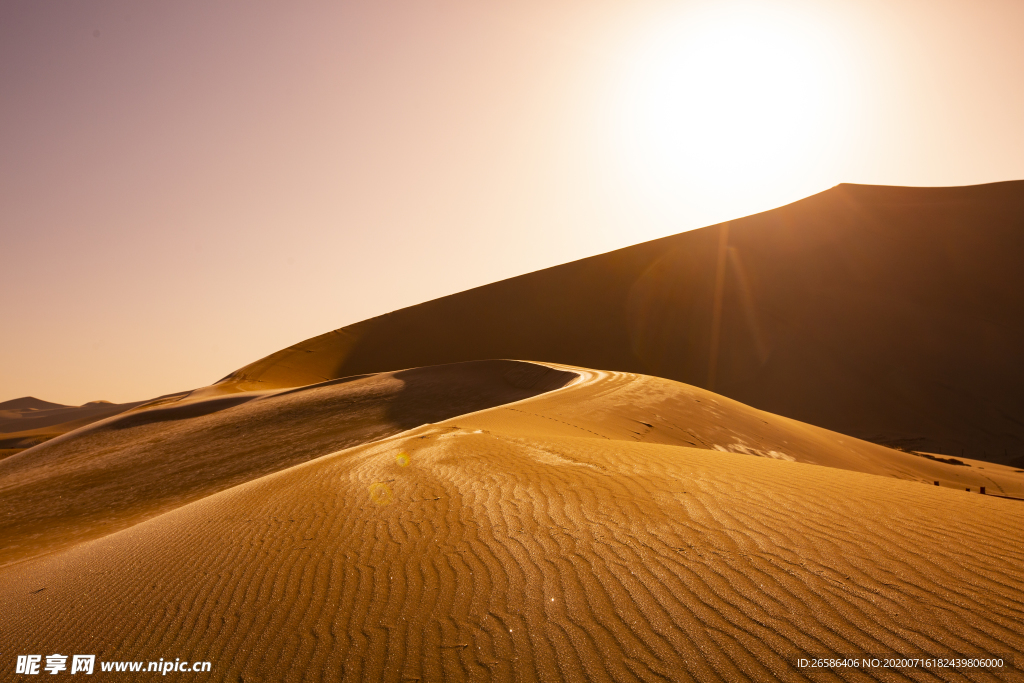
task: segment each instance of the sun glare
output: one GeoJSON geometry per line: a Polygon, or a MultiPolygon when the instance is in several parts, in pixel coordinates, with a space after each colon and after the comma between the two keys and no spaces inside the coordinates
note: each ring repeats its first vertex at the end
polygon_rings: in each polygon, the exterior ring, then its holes
{"type": "Polygon", "coordinates": [[[852,92],[836,40],[808,17],[761,5],[715,5],[703,12],[691,12],[671,18],[645,33],[628,51],[610,108],[613,139],[617,148],[613,162],[645,200],[670,208],[673,203],[736,198],[749,209],[782,194],[815,191],[831,184],[830,165],[843,138],[852,92]]]}

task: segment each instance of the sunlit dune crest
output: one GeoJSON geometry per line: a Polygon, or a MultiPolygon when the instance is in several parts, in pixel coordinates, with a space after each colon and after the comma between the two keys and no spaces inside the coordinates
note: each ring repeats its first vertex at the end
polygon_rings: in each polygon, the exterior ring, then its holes
{"type": "Polygon", "coordinates": [[[1024,366],[1019,361],[1024,342],[1024,232],[1024,181],[957,188],[913,188],[843,185],[773,211],[645,243],[466,291],[351,325],[300,343],[240,369],[219,385],[223,391],[310,383],[347,375],[484,358],[521,358],[656,375],[707,388],[760,409],[866,439],[911,450],[1024,465],[1024,403],[1024,366]]]}

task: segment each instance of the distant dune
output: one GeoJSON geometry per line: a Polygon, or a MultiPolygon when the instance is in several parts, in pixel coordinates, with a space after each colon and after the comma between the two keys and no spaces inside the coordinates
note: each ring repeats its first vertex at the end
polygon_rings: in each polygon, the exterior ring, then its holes
{"type": "Polygon", "coordinates": [[[124,404],[115,404],[105,401],[93,401],[80,406],[67,406],[45,401],[32,397],[25,397],[0,403],[0,458],[9,456],[63,434],[138,406],[140,402],[124,404]]]}
{"type": "Polygon", "coordinates": [[[487,358],[522,358],[655,375],[707,388],[758,408],[869,440],[911,450],[1024,465],[1024,362],[1024,180],[969,187],[913,188],[842,185],[790,205],[750,217],[661,239],[474,289],[351,325],[292,346],[234,372],[221,386],[225,390],[301,385],[349,375],[487,358]]]}
{"type": "Polygon", "coordinates": [[[1024,546],[1024,502],[977,494],[977,485],[1024,498],[1024,473],[978,461],[949,463],[899,452],[767,413],[668,379],[557,365],[493,361],[388,373],[311,387],[198,398],[125,413],[0,461],[0,549],[0,634],[6,652],[94,653],[100,661],[154,661],[161,657],[211,661],[209,681],[694,680],[804,680],[793,661],[802,653],[855,653],[1024,655],[1024,546]]]}

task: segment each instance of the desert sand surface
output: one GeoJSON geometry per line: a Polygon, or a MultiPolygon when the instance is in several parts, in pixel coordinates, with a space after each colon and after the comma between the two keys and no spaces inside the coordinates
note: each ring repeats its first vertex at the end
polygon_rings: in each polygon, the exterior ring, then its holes
{"type": "Polygon", "coordinates": [[[751,406],[872,441],[917,451],[1024,465],[1024,365],[1019,362],[1024,329],[1024,180],[965,187],[925,188],[842,185],[772,211],[622,249],[477,288],[357,323],[300,343],[247,366],[226,379],[225,389],[257,390],[263,384],[306,384],[349,375],[486,358],[526,358],[659,376],[710,389],[751,406]]]}
{"type": "Polygon", "coordinates": [[[697,387],[639,374],[514,361],[492,361],[408,370],[303,388],[207,393],[114,417],[0,461],[3,565],[0,569],[0,630],[4,652],[93,653],[102,661],[206,660],[214,666],[209,674],[171,674],[182,681],[514,681],[1021,680],[1020,672],[799,672],[792,662],[801,653],[991,654],[1024,658],[1024,502],[976,493],[977,484],[1024,498],[1024,473],[986,462],[954,464],[900,452],[755,409],[697,387]]]}

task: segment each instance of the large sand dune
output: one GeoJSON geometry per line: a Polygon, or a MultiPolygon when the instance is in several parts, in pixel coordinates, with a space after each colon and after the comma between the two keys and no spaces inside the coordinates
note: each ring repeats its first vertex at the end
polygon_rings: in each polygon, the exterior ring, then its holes
{"type": "MultiPolygon", "coordinates": [[[[1024,498],[1024,473],[984,462],[946,463],[895,451],[756,410],[697,388],[643,375],[501,361],[391,373],[292,392],[264,391],[201,399],[124,414],[0,462],[3,512],[7,565],[0,569],[0,630],[3,652],[94,653],[102,660],[209,659],[213,672],[184,679],[225,681],[660,680],[802,680],[792,661],[799,652],[991,653],[1024,656],[1024,503],[963,490],[981,484],[1024,498]],[[460,408],[470,413],[438,420],[435,406],[453,395],[477,395],[460,408]],[[34,540],[21,534],[36,519],[41,525],[34,540]]],[[[911,676],[921,680],[963,680],[948,671],[911,676]]],[[[967,678],[1014,680],[1015,673],[1004,672],[967,678]]],[[[862,673],[844,672],[839,679],[866,680],[862,673]]]]}
{"type": "Polygon", "coordinates": [[[724,224],[684,233],[474,289],[342,328],[281,351],[234,372],[221,386],[228,390],[307,384],[348,375],[485,358],[526,358],[661,376],[715,391],[761,409],[873,441],[931,453],[1024,464],[1024,364],[1019,362],[1024,330],[1024,181],[958,188],[913,188],[842,185],[791,205],[724,224]]]}

